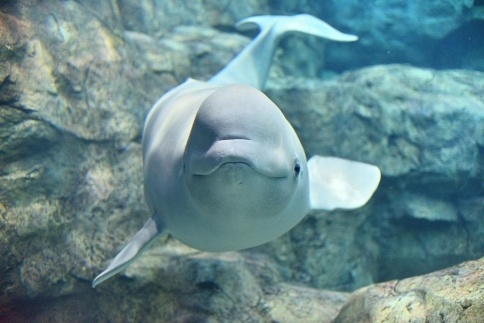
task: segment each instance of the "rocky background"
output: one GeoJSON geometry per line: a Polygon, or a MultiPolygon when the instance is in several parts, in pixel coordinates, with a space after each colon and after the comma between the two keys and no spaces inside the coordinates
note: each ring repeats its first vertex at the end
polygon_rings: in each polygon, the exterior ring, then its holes
{"type": "Polygon", "coordinates": [[[484,143],[483,4],[478,1],[374,1],[363,6],[361,1],[290,2],[286,1],[64,1],[2,1],[0,9],[0,321],[17,322],[169,321],[324,322],[382,321],[386,319],[477,322],[484,314],[484,257],[484,245],[484,143]],[[145,114],[160,95],[190,77],[206,80],[222,67],[251,39],[234,31],[233,24],[240,19],[257,14],[293,14],[303,12],[312,13],[345,32],[361,36],[358,43],[338,44],[296,35],[284,40],[277,55],[266,93],[280,106],[299,134],[309,156],[317,154],[338,156],[377,164],[384,174],[381,185],[369,205],[351,212],[312,213],[288,234],[268,244],[242,252],[212,254],[195,251],[174,240],[161,241],[126,272],[92,290],[91,281],[149,216],[142,194],[141,131],[145,114]]]}

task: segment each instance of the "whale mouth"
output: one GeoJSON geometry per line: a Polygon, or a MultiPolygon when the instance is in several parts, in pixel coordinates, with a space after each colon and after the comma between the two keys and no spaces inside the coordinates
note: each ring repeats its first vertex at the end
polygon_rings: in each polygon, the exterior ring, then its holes
{"type": "Polygon", "coordinates": [[[185,177],[184,182],[188,193],[197,209],[214,221],[226,225],[230,223],[229,227],[241,229],[242,231],[249,230],[249,220],[255,217],[259,220],[268,218],[280,213],[291,199],[294,191],[294,182],[286,177],[268,177],[255,170],[248,164],[244,162],[224,162],[209,174],[195,174],[185,177]]]}
{"type": "Polygon", "coordinates": [[[286,177],[284,176],[271,173],[265,173],[257,169],[257,167],[252,160],[243,156],[233,155],[228,155],[226,156],[218,156],[212,160],[208,155],[206,160],[201,159],[196,162],[197,166],[191,168],[192,171],[191,174],[197,176],[206,176],[210,175],[223,168],[235,166],[248,166],[253,171],[265,176],[270,177],[286,177]]]}
{"type": "Polygon", "coordinates": [[[225,164],[246,164],[254,171],[264,176],[278,178],[287,177],[290,172],[289,167],[284,163],[285,159],[278,150],[268,149],[260,144],[249,139],[243,138],[231,138],[216,141],[206,152],[193,153],[185,157],[184,163],[185,171],[192,175],[206,176],[212,174],[225,164]]]}

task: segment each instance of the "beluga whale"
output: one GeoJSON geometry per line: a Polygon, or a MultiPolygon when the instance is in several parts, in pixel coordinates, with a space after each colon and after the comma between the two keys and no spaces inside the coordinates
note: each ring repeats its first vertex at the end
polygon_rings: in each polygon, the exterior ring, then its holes
{"type": "Polygon", "coordinates": [[[298,136],[279,108],[261,91],[267,78],[274,53],[281,38],[289,33],[300,32],[336,41],[355,41],[358,37],[340,32],[324,22],[307,14],[292,16],[257,16],[244,19],[236,25],[242,29],[259,26],[260,32],[226,67],[206,82],[190,79],[163,95],[153,106],[146,118],[142,139],[143,155],[144,194],[152,216],[112,261],[108,267],[92,281],[93,287],[125,269],[162,235],[169,234],[189,246],[203,251],[220,252],[244,249],[263,244],[280,236],[292,228],[312,209],[351,209],[361,207],[371,198],[380,181],[380,171],[376,166],[334,157],[313,156],[308,162],[298,136]]]}

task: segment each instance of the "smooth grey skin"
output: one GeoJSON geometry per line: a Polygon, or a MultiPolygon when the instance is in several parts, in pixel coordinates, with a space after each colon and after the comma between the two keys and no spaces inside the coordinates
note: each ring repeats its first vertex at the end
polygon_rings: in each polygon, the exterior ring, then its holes
{"type": "Polygon", "coordinates": [[[145,197],[153,215],[122,251],[116,256],[107,269],[93,280],[93,287],[126,268],[161,235],[168,233],[189,246],[205,251],[218,252],[245,249],[271,241],[294,227],[311,209],[356,208],[366,203],[378,185],[380,173],[376,166],[334,158],[315,157],[309,168],[302,146],[295,132],[278,107],[259,90],[264,84],[277,43],[285,33],[297,31],[341,41],[357,40],[356,36],[342,34],[323,22],[309,15],[299,15],[294,17],[266,16],[246,18],[239,25],[259,24],[261,33],[225,68],[206,83],[190,79],[161,97],[147,116],[143,136],[144,178],[145,197]],[[320,192],[310,192],[310,185],[320,192]]]}
{"type": "Polygon", "coordinates": [[[247,30],[258,26],[261,30],[254,40],[250,43],[223,69],[209,80],[210,83],[223,85],[234,83],[241,83],[249,85],[259,89],[263,88],[268,75],[274,53],[281,38],[289,33],[294,33],[299,32],[336,41],[345,42],[349,42],[358,40],[357,36],[342,33],[323,21],[307,14],[302,14],[293,16],[271,16],[267,15],[250,17],[242,20],[237,23],[236,27],[241,30],[247,30]]]}

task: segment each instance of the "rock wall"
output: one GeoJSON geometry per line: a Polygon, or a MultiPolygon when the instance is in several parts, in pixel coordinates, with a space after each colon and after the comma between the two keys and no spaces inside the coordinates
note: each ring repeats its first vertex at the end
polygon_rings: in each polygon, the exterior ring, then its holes
{"type": "Polygon", "coordinates": [[[196,0],[186,3],[169,0],[147,1],[125,1],[120,0],[107,2],[85,1],[79,2],[87,11],[99,18],[112,29],[139,32],[157,36],[166,35],[176,26],[184,25],[213,27],[227,31],[233,31],[235,22],[252,15],[267,14],[277,14],[290,15],[309,12],[345,32],[357,35],[361,38],[356,44],[332,43],[324,43],[318,40],[298,37],[289,37],[283,41],[280,53],[283,62],[281,66],[285,74],[303,76],[326,77],[330,71],[340,72],[345,70],[380,64],[407,63],[421,67],[440,68],[463,68],[484,71],[482,56],[484,45],[484,6],[480,1],[470,0],[440,0],[436,1],[400,0],[378,0],[367,2],[354,0],[296,1],[243,1],[228,0],[221,2],[217,0],[207,1],[196,0]]]}
{"type": "MultiPolygon", "coordinates": [[[[308,154],[334,155],[373,163],[382,167],[384,178],[375,198],[366,207],[352,212],[312,213],[298,227],[274,242],[244,252],[218,255],[199,253],[171,240],[163,241],[132,268],[94,290],[89,283],[149,216],[142,193],[141,131],[145,114],[159,96],[189,77],[208,79],[248,42],[249,38],[233,33],[232,22],[249,15],[296,9],[271,2],[250,2],[242,7],[236,1],[218,2],[195,1],[181,6],[169,1],[54,2],[5,1],[0,4],[0,321],[48,321],[199,320],[331,322],[349,295],[343,292],[326,292],[321,288],[349,291],[375,282],[424,273],[483,255],[483,172],[482,163],[484,94],[483,73],[468,71],[438,71],[399,65],[380,66],[352,71],[328,81],[284,77],[285,73],[302,70],[286,48],[279,54],[267,93],[279,105],[299,133],[308,154]]],[[[318,75],[326,63],[301,50],[307,76],[318,75]]],[[[293,38],[290,42],[315,44],[319,42],[293,38]]],[[[310,50],[331,53],[330,46],[310,50]]]]}
{"type": "Polygon", "coordinates": [[[392,321],[423,322],[480,322],[484,313],[484,287],[483,259],[481,259],[427,275],[396,281],[391,281],[361,289],[351,295],[334,322],[360,322],[364,323],[392,321]]]}
{"type": "Polygon", "coordinates": [[[373,163],[380,167],[384,177],[376,195],[368,205],[359,210],[345,214],[313,214],[292,231],[286,243],[296,250],[292,259],[285,262],[295,269],[292,275],[302,281],[309,281],[314,286],[351,290],[373,281],[380,281],[416,275],[452,265],[466,259],[481,257],[484,249],[482,203],[484,175],[482,166],[484,130],[483,73],[470,71],[435,71],[399,65],[385,65],[347,72],[333,82],[307,81],[296,79],[272,83],[267,92],[282,109],[297,131],[309,156],[315,154],[336,156],[373,163]],[[335,266],[339,259],[345,259],[345,267],[339,267],[327,274],[327,267],[335,266]],[[335,245],[346,252],[331,252],[335,245]],[[301,109],[301,102],[305,102],[305,107],[301,109]]]}

